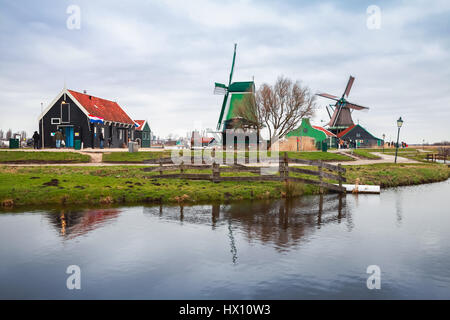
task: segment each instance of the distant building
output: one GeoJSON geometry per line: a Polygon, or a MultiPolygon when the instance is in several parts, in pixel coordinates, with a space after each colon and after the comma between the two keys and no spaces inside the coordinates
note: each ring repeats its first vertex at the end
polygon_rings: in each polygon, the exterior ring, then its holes
{"type": "Polygon", "coordinates": [[[44,138],[44,147],[48,148],[55,147],[55,142],[54,135],[56,131],[61,129],[65,138],[65,146],[71,148],[81,144],[84,148],[89,147],[96,148],[100,147],[100,133],[103,134],[105,147],[121,147],[130,140],[135,140],[135,132],[136,124],[116,102],[93,96],[86,93],[82,93],[67,89],[63,89],[42,113],[39,118],[39,132],[44,138]]]}
{"type": "Polygon", "coordinates": [[[290,149],[285,151],[302,151],[321,150],[323,149],[322,144],[326,143],[327,147],[334,147],[336,144],[336,135],[324,128],[319,126],[314,126],[310,124],[310,120],[307,118],[303,118],[301,124],[297,129],[293,130],[286,134],[286,138],[288,141],[285,148],[290,149]]]}
{"type": "Polygon", "coordinates": [[[136,131],[136,140],[139,139],[141,147],[150,147],[151,145],[152,133],[148,123],[146,120],[134,120],[136,124],[140,125],[135,129],[136,131]]]}
{"type": "Polygon", "coordinates": [[[351,126],[337,134],[338,138],[347,142],[350,147],[368,147],[383,146],[383,140],[378,138],[374,136],[359,124],[351,126]]]}

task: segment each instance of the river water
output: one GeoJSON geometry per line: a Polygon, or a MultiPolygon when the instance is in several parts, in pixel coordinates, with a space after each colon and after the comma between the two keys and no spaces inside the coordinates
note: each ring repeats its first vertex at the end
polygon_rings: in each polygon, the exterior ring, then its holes
{"type": "Polygon", "coordinates": [[[178,299],[320,299],[348,298],[365,299],[405,298],[450,299],[450,212],[449,208],[450,180],[446,182],[384,190],[381,195],[309,196],[293,201],[242,202],[233,204],[184,207],[157,206],[98,209],[57,209],[0,213],[0,298],[75,299],[109,298],[178,299]],[[66,268],[71,265],[79,266],[81,289],[68,290],[66,268]],[[369,290],[366,283],[370,275],[366,272],[369,265],[379,266],[381,288],[369,290]]]}

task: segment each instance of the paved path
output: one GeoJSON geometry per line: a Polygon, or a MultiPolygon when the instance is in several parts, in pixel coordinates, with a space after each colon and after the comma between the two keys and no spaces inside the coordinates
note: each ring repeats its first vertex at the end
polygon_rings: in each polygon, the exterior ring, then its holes
{"type": "MultiPolygon", "coordinates": [[[[92,162],[86,163],[71,163],[49,164],[0,164],[0,166],[20,166],[24,167],[33,166],[80,166],[82,167],[95,166],[155,166],[158,164],[144,164],[128,163],[124,164],[120,163],[105,163],[101,162],[102,154],[100,153],[89,153],[92,159],[92,162]]],[[[353,161],[327,162],[327,163],[335,165],[339,164],[344,165],[365,165],[381,163],[394,163],[395,156],[374,152],[372,153],[382,158],[377,160],[373,159],[360,159],[353,161]]],[[[397,156],[397,163],[418,163],[420,162],[410,159],[397,156]]],[[[268,163],[259,163],[257,164],[250,164],[250,166],[268,166],[268,163]]],[[[307,166],[302,164],[290,164],[290,166],[307,166]]],[[[272,164],[271,166],[276,166],[276,164],[272,164]]]]}

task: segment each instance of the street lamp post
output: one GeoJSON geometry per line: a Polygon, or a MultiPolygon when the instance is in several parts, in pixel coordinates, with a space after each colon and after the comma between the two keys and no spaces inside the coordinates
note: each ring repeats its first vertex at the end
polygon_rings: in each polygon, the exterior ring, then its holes
{"type": "Polygon", "coordinates": [[[396,150],[395,157],[395,163],[397,163],[397,158],[399,143],[399,135],[400,129],[403,123],[403,121],[401,117],[397,120],[398,133],[397,136],[396,150]]]}
{"type": "Polygon", "coordinates": [[[384,153],[385,139],[385,134],[382,135],[383,139],[383,153],[384,153]]]}

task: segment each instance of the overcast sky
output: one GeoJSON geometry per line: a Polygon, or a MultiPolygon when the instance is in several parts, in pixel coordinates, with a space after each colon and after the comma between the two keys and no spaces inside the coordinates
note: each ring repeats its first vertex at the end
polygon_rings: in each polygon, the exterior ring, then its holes
{"type": "MultiPolygon", "coordinates": [[[[341,96],[350,74],[357,77],[348,100],[371,108],[368,112],[354,111],[353,118],[379,138],[384,132],[388,141],[396,137],[396,120],[400,115],[405,120],[400,139],[413,143],[432,142],[450,139],[450,1],[294,1],[26,1],[0,1],[0,129],[18,131],[24,129],[29,133],[36,130],[41,101],[45,108],[62,89],[65,81],[68,88],[116,101],[135,119],[147,119],[156,135],[165,136],[171,133],[184,135],[194,127],[216,128],[223,96],[213,95],[214,81],[226,83],[229,74],[234,43],[238,44],[234,81],[254,80],[257,86],[265,82],[273,83],[280,74],[300,81],[316,92],[322,91],[341,96]],[[80,29],[69,29],[67,9],[71,4],[80,7],[80,29]],[[366,10],[371,5],[379,6],[381,19],[378,30],[373,15],[366,10]]],[[[329,118],[325,111],[326,99],[320,97],[318,111],[312,122],[319,125],[329,118]]]]}

